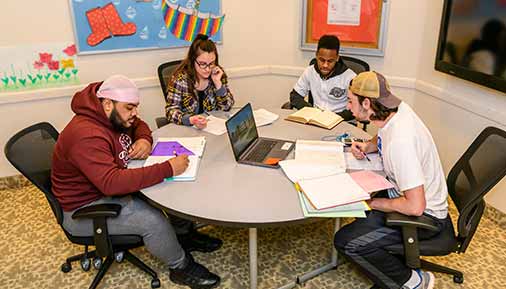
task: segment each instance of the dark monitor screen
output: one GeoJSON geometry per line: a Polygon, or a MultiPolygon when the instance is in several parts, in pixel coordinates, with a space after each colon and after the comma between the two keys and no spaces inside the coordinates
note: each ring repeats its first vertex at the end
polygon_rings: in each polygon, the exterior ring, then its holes
{"type": "Polygon", "coordinates": [[[232,147],[233,153],[237,161],[241,154],[258,138],[258,134],[254,118],[252,109],[250,104],[248,103],[229,119],[226,122],[226,127],[227,131],[232,147]]]}
{"type": "Polygon", "coordinates": [[[438,48],[435,69],[482,85],[506,92],[506,0],[445,0],[441,24],[438,48]]]}

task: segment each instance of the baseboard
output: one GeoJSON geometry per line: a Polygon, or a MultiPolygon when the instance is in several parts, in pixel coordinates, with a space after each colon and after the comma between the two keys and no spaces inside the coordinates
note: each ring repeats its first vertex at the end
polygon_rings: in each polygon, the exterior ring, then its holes
{"type": "MultiPolygon", "coordinates": [[[[433,84],[413,78],[405,77],[387,76],[389,82],[392,87],[396,87],[413,89],[424,93],[436,98],[441,101],[460,108],[468,112],[490,120],[502,125],[506,125],[506,112],[501,111],[495,107],[491,107],[485,103],[477,103],[464,98],[457,94],[453,94],[442,88],[433,84]]],[[[66,97],[70,97],[77,91],[85,87],[85,83],[71,86],[14,92],[4,93],[0,94],[0,105],[46,99],[66,97]]],[[[259,66],[237,67],[228,68],[227,73],[230,79],[238,79],[248,77],[274,75],[292,77],[299,77],[306,67],[279,65],[257,65],[259,66]]],[[[150,88],[159,86],[159,81],[157,77],[134,78],[133,80],[140,89],[150,88]]]]}

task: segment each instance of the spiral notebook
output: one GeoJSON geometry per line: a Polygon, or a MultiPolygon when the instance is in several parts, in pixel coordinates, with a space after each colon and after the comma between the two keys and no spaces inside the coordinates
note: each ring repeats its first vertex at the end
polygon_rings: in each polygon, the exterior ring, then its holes
{"type": "Polygon", "coordinates": [[[145,167],[151,165],[164,162],[180,154],[187,154],[189,159],[189,166],[182,174],[165,179],[168,181],[192,181],[196,180],[201,158],[202,157],[206,142],[205,137],[182,137],[178,138],[159,138],[154,146],[151,155],[146,160],[144,164],[145,167]]]}

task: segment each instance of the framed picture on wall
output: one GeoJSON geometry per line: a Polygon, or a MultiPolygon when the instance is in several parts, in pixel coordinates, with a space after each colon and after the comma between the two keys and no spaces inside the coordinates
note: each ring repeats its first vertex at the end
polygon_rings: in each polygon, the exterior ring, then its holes
{"type": "Polygon", "coordinates": [[[86,54],[146,49],[179,47],[188,46],[198,33],[209,35],[216,42],[221,42],[222,38],[221,28],[225,17],[221,13],[221,0],[82,0],[69,0],[78,54],[86,54]]]}
{"type": "Polygon", "coordinates": [[[385,0],[302,0],[302,6],[301,49],[306,50],[316,50],[318,40],[322,35],[329,34],[335,35],[341,40],[341,49],[340,53],[377,56],[383,56],[386,42],[386,32],[389,3],[385,0]]]}

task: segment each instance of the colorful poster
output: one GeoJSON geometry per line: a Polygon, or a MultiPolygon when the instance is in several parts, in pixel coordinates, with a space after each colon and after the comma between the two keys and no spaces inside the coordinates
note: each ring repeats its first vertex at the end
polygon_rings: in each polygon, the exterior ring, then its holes
{"type": "Polygon", "coordinates": [[[221,29],[224,17],[221,13],[221,0],[69,0],[72,12],[78,53],[95,53],[117,51],[122,50],[164,48],[188,46],[195,36],[194,32],[203,32],[210,36],[213,40],[218,42],[222,40],[221,29]],[[203,25],[207,28],[202,30],[203,25]]]}
{"type": "Polygon", "coordinates": [[[59,86],[70,85],[79,83],[78,75],[79,71],[76,60],[76,45],[69,43],[62,43],[58,44],[53,44],[29,46],[0,47],[0,92],[8,92],[59,86]]]}

